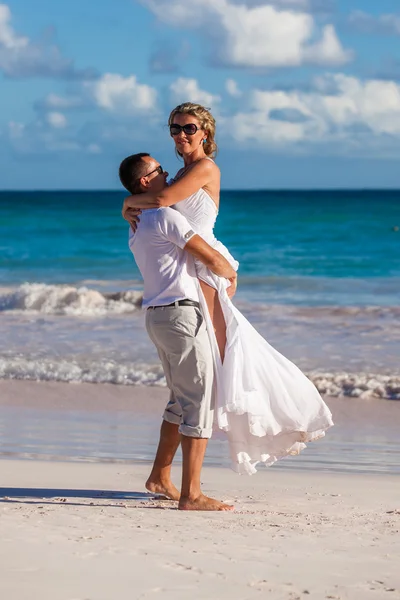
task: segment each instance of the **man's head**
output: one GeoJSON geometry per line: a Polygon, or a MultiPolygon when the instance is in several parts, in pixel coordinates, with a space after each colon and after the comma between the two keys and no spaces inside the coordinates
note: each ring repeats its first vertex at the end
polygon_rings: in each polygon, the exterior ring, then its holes
{"type": "Polygon", "coordinates": [[[147,153],[138,153],[125,158],[121,163],[119,169],[119,177],[122,184],[131,194],[137,194],[149,191],[157,193],[164,189],[168,173],[164,171],[159,163],[147,153]]]}

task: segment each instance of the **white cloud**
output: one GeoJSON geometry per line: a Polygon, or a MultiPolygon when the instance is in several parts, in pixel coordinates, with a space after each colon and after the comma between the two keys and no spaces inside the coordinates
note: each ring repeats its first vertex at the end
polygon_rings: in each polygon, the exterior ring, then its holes
{"type": "Polygon", "coordinates": [[[248,99],[248,110],[234,115],[230,122],[230,132],[237,141],[252,140],[263,145],[284,145],[301,143],[338,143],[361,147],[378,138],[385,140],[396,140],[397,148],[400,137],[400,86],[394,82],[377,80],[362,80],[342,74],[326,76],[317,80],[315,90],[307,93],[295,90],[290,92],[277,90],[269,91],[253,90],[248,99]]]}
{"type": "Polygon", "coordinates": [[[178,104],[185,102],[191,102],[201,104],[207,107],[214,108],[221,100],[220,96],[212,94],[206,91],[200,89],[196,79],[184,78],[179,78],[170,85],[171,99],[172,103],[178,104]]]}
{"type": "MultiPolygon", "coordinates": [[[[254,0],[254,2],[245,2],[245,4],[256,6],[264,5],[269,4],[281,9],[287,9],[303,11],[307,11],[311,8],[311,4],[310,0],[271,0],[267,1],[259,0],[254,0]]],[[[240,4],[244,4],[243,0],[238,0],[237,3],[240,4]]]]}
{"type": "Polygon", "coordinates": [[[304,57],[306,61],[314,64],[327,65],[335,65],[347,62],[352,58],[352,52],[343,50],[334,28],[332,25],[326,25],[323,30],[321,39],[316,43],[304,48],[304,57]]]}
{"type": "Polygon", "coordinates": [[[232,79],[227,79],[225,83],[225,88],[228,94],[233,97],[239,97],[243,94],[242,93],[238,87],[238,85],[236,81],[232,79]]]}
{"type": "Polygon", "coordinates": [[[47,123],[52,127],[56,129],[62,129],[66,127],[67,125],[67,121],[66,117],[62,113],[53,111],[54,112],[49,112],[46,116],[47,123]]]}
{"type": "Polygon", "coordinates": [[[109,148],[127,140],[148,140],[148,131],[160,131],[160,112],[157,105],[157,93],[155,89],[147,85],[139,83],[134,75],[126,77],[116,73],[108,73],[93,81],[77,82],[70,86],[65,97],[53,92],[33,104],[37,114],[35,120],[25,125],[14,123],[8,127],[8,137],[15,151],[26,154],[36,152],[45,154],[56,150],[61,152],[68,151],[82,152],[94,155],[102,152],[103,142],[109,148]],[[89,114],[90,118],[83,121],[79,118],[69,121],[65,112],[77,109],[84,115],[89,114]],[[146,116],[146,128],[141,127],[140,120],[146,116]]]}
{"type": "Polygon", "coordinates": [[[93,70],[88,69],[80,71],[74,68],[73,61],[64,57],[56,44],[52,43],[37,43],[15,32],[11,24],[12,16],[9,6],[5,4],[0,4],[0,69],[7,77],[48,77],[78,79],[93,78],[94,74],[93,70]]]}
{"type": "Polygon", "coordinates": [[[50,93],[41,101],[37,104],[41,107],[39,108],[50,109],[69,109],[78,107],[82,106],[83,102],[82,97],[76,95],[63,97],[53,93],[50,93]]]}
{"type": "Polygon", "coordinates": [[[249,7],[271,5],[281,9],[287,9],[301,11],[307,11],[315,13],[327,13],[332,12],[335,0],[231,0],[232,4],[245,5],[249,7]]]}
{"type": "Polygon", "coordinates": [[[156,15],[159,20],[173,27],[190,27],[198,29],[211,38],[213,45],[210,59],[217,63],[243,68],[258,67],[281,67],[296,66],[306,63],[337,65],[351,60],[352,53],[343,48],[332,25],[326,26],[318,40],[315,20],[309,12],[288,10],[268,4],[256,5],[237,4],[230,0],[193,0],[189,3],[185,0],[147,0],[143,4],[156,15]]]}
{"type": "Polygon", "coordinates": [[[400,36],[400,14],[390,14],[372,15],[359,10],[354,10],[349,17],[349,23],[356,29],[365,33],[373,33],[385,35],[391,35],[400,36]]]}
{"type": "Polygon", "coordinates": [[[84,83],[84,87],[98,107],[111,112],[134,113],[143,113],[156,111],[157,106],[157,93],[155,89],[145,84],[140,84],[134,75],[124,77],[119,74],[107,73],[96,81],[84,83]]]}
{"type": "Polygon", "coordinates": [[[125,140],[141,140],[148,139],[149,127],[153,132],[159,130],[160,114],[157,105],[157,93],[155,89],[147,85],[139,83],[134,75],[124,77],[119,74],[108,73],[96,80],[76,83],[70,89],[71,95],[62,96],[52,92],[34,104],[37,114],[35,120],[28,124],[10,123],[7,136],[14,150],[23,154],[74,151],[96,155],[102,152],[103,141],[109,146],[125,140]],[[90,113],[90,120],[80,124],[77,118],[70,125],[64,111],[75,109],[90,113]],[[146,115],[146,128],[140,127],[140,120],[146,115]]]}
{"type": "Polygon", "coordinates": [[[29,43],[29,39],[25,37],[18,36],[13,29],[10,24],[11,18],[11,12],[9,8],[6,4],[0,4],[0,46],[7,49],[11,50],[15,50],[21,48],[25,48],[29,43]]]}
{"type": "Polygon", "coordinates": [[[86,110],[91,110],[95,107],[116,115],[124,116],[137,114],[152,113],[157,111],[157,90],[145,84],[140,84],[134,74],[126,77],[116,73],[108,73],[93,81],[85,81],[74,86],[74,91],[70,95],[62,96],[51,92],[44,98],[36,102],[34,106],[40,113],[51,111],[57,112],[77,109],[86,110]]]}
{"type": "MultiPolygon", "coordinates": [[[[230,144],[235,140],[237,147],[246,148],[248,144],[262,148],[282,149],[293,151],[329,153],[334,152],[356,155],[400,156],[400,83],[375,79],[363,80],[343,74],[328,74],[315,78],[309,90],[293,89],[254,90],[240,93],[240,112],[232,114],[220,97],[202,89],[196,79],[179,78],[170,85],[171,103],[191,101],[210,106],[217,117],[218,130],[222,140],[230,144]]],[[[90,89],[92,104],[86,104],[88,108],[100,107],[104,113],[99,120],[94,119],[79,129],[67,125],[65,115],[59,110],[47,111],[39,114],[38,120],[29,125],[13,122],[8,126],[8,138],[14,149],[23,153],[62,151],[77,151],[95,155],[106,149],[124,146],[129,150],[133,140],[140,145],[148,139],[148,127],[152,127],[151,132],[159,131],[159,113],[147,113],[150,118],[146,118],[146,136],[138,123],[143,112],[134,113],[132,119],[132,89],[128,86],[129,94],[124,86],[112,88],[113,92],[95,97],[90,89]],[[120,117],[120,106],[125,106],[129,120],[120,117]]],[[[234,79],[228,85],[232,91],[237,91],[234,79]]],[[[144,111],[155,105],[146,103],[141,105],[144,111]]],[[[64,103],[57,99],[54,103],[60,107],[64,103]]],[[[90,93],[84,85],[81,93],[90,93]]],[[[123,81],[131,79],[119,76],[123,81]]]]}

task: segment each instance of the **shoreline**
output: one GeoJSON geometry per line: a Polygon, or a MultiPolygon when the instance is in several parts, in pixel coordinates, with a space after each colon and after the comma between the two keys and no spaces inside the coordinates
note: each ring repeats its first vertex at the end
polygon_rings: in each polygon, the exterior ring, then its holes
{"type": "MultiPolygon", "coordinates": [[[[48,381],[23,380],[11,379],[0,379],[0,407],[10,406],[29,407],[55,410],[59,409],[86,410],[135,410],[151,413],[161,407],[160,403],[167,402],[169,392],[167,386],[155,385],[128,385],[107,383],[48,381]]],[[[342,408],[348,406],[351,412],[351,405],[358,408],[365,407],[367,419],[377,406],[382,417],[387,417],[388,410],[383,407],[400,404],[394,399],[348,396],[334,396],[327,394],[323,394],[324,400],[329,403],[337,403],[342,408]]],[[[360,414],[360,418],[365,419],[364,415],[360,414]]]]}
{"type": "MultiPolygon", "coordinates": [[[[97,463],[142,464],[153,460],[163,411],[168,399],[168,388],[143,386],[95,385],[86,383],[72,384],[52,382],[6,381],[0,379],[0,457],[35,459],[47,461],[56,460],[97,463]]],[[[398,425],[400,421],[400,403],[395,401],[324,397],[332,412],[335,426],[328,431],[324,439],[312,443],[298,456],[285,458],[272,467],[260,466],[260,471],[270,470],[320,472],[327,471],[400,475],[400,446],[398,442],[398,425]]],[[[230,467],[229,451],[224,433],[215,431],[207,449],[205,465],[230,467]]]]}
{"type": "MultiPolygon", "coordinates": [[[[0,385],[4,382],[24,382],[48,384],[97,385],[124,387],[133,387],[166,388],[165,378],[160,365],[156,363],[149,366],[130,364],[119,364],[114,361],[94,361],[81,367],[74,361],[62,360],[58,362],[53,359],[41,359],[37,365],[34,361],[19,359],[10,359],[0,366],[0,385]],[[101,367],[101,378],[99,374],[99,367],[101,367]]],[[[357,398],[365,400],[379,399],[393,401],[400,400],[400,375],[394,374],[343,371],[331,372],[319,370],[315,371],[304,370],[305,375],[309,378],[322,396],[340,398],[357,398]]]]}
{"type": "MultiPolygon", "coordinates": [[[[2,483],[0,490],[0,558],[2,569],[0,588],[4,596],[17,600],[36,598],[63,600],[90,598],[101,600],[129,597],[137,600],[162,596],[167,600],[183,600],[190,596],[193,600],[241,598],[255,600],[268,594],[269,600],[303,600],[307,598],[347,600],[382,600],[390,591],[390,598],[400,598],[399,553],[400,492],[397,477],[268,471],[251,478],[240,477],[224,469],[205,467],[202,479],[205,493],[235,504],[234,513],[186,513],[176,510],[176,503],[155,499],[143,490],[149,466],[32,462],[0,460],[2,483]]],[[[173,480],[179,481],[179,469],[173,468],[173,480]]]]}

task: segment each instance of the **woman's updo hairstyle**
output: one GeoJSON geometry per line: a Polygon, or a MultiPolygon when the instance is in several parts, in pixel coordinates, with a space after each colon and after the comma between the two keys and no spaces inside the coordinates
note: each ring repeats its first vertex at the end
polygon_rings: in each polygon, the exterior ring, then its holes
{"type": "MultiPolygon", "coordinates": [[[[168,126],[173,124],[175,115],[180,114],[185,114],[193,116],[199,121],[201,129],[207,134],[207,140],[204,144],[204,150],[206,155],[211,158],[215,157],[218,151],[217,145],[215,141],[215,135],[216,125],[215,120],[209,110],[201,105],[189,102],[186,102],[175,107],[171,112],[168,121],[168,126]]],[[[177,151],[178,155],[181,156],[183,155],[177,151]]]]}

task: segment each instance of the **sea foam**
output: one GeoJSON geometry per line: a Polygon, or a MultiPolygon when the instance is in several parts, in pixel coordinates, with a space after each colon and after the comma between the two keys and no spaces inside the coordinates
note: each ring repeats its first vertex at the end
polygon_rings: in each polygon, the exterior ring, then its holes
{"type": "MultiPolygon", "coordinates": [[[[126,363],[103,359],[94,361],[90,360],[47,358],[3,357],[0,361],[0,379],[7,379],[41,381],[55,381],[73,383],[83,382],[100,384],[105,383],[125,385],[167,386],[161,365],[140,362],[126,363]]],[[[347,372],[333,373],[310,372],[306,374],[322,395],[337,397],[343,396],[367,399],[383,399],[400,400],[400,376],[368,373],[351,373],[347,372]]]]}
{"type": "Polygon", "coordinates": [[[112,360],[80,361],[71,359],[48,358],[32,359],[21,357],[6,358],[2,357],[0,361],[0,379],[6,379],[40,381],[54,381],[70,383],[94,383],[101,384],[106,383],[124,385],[134,385],[167,386],[161,365],[137,363],[133,364],[122,364],[112,360]]]}

